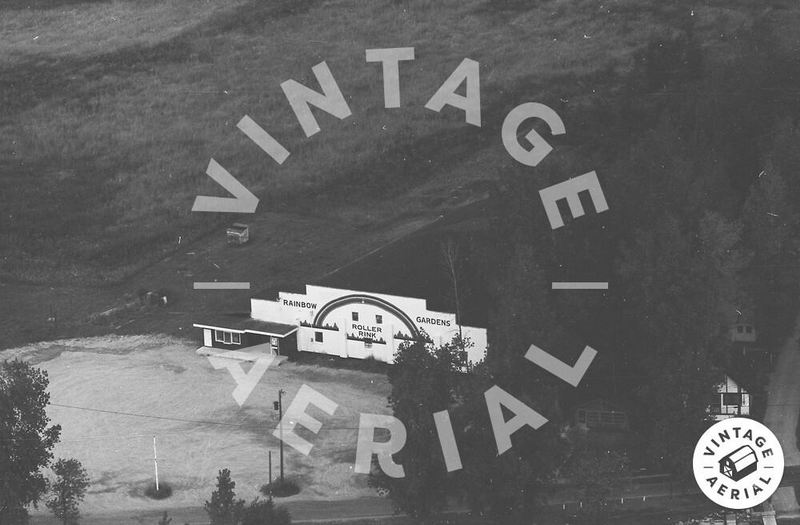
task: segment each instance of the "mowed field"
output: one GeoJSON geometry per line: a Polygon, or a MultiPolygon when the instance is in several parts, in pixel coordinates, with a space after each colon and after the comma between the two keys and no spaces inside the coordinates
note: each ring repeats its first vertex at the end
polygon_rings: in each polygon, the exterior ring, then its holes
{"type": "Polygon", "coordinates": [[[62,438],[54,452],[56,457],[74,457],[81,461],[91,477],[91,487],[81,510],[85,513],[199,506],[211,496],[219,469],[230,468],[238,496],[249,500],[257,496],[259,487],[268,481],[268,451],[273,450],[273,476],[278,472],[278,440],[272,436],[279,419],[272,406],[279,388],[286,390],[285,407],[289,404],[303,383],[340,404],[332,418],[313,407],[307,410],[325,424],[317,436],[298,427],[298,432],[315,446],[307,457],[289,448],[285,449],[286,475],[298,481],[303,490],[292,499],[346,499],[375,494],[367,485],[366,476],[353,474],[359,412],[390,413],[385,404],[389,390],[385,375],[287,363],[270,367],[241,408],[231,396],[235,383],[226,369],[215,370],[206,357],[195,355],[196,344],[164,336],[103,337],[49,342],[5,351],[5,357],[21,357],[49,373],[51,402],[48,413],[54,423],[62,425],[62,438]],[[153,435],[157,438],[159,474],[175,489],[172,497],[160,503],[143,497],[145,487],[153,480],[153,435]]]}

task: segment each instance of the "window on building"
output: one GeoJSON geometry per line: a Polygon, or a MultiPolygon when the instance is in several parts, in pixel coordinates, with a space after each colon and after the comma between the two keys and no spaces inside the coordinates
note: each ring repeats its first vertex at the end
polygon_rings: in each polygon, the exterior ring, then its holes
{"type": "Polygon", "coordinates": [[[357,321],[359,320],[359,316],[358,312],[352,312],[352,321],[357,321]]]}
{"type": "Polygon", "coordinates": [[[586,421],[586,411],[584,410],[579,410],[577,414],[577,418],[579,423],[585,423],[586,421]]]}
{"type": "Polygon", "coordinates": [[[741,394],[735,393],[724,393],[722,397],[722,404],[728,406],[737,406],[741,404],[741,394]]]}
{"type": "Polygon", "coordinates": [[[374,317],[376,317],[376,324],[382,324],[383,319],[382,315],[378,314],[374,317]]]}
{"type": "Polygon", "coordinates": [[[738,325],[737,328],[737,332],[739,333],[743,333],[744,331],[744,327],[742,325],[738,325]]]}
{"type": "Polygon", "coordinates": [[[746,333],[751,334],[753,331],[753,327],[751,326],[746,326],[746,333]]]}
{"type": "Polygon", "coordinates": [[[215,341],[226,344],[241,344],[241,334],[222,330],[215,330],[215,341]]]}
{"type": "Polygon", "coordinates": [[[372,341],[370,340],[365,340],[364,343],[365,348],[372,348],[372,341]]]}
{"type": "Polygon", "coordinates": [[[316,331],[315,334],[315,341],[320,343],[323,342],[323,333],[320,331],[316,331]]]}

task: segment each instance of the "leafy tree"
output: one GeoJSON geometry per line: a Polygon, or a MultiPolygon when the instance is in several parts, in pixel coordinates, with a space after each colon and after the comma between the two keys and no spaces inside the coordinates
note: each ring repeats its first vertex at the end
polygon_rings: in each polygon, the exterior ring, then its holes
{"type": "Polygon", "coordinates": [[[749,293],[754,302],[761,341],[767,344],[777,344],[791,332],[798,305],[798,284],[800,280],[796,259],[800,246],[797,241],[798,225],[798,214],[789,198],[788,185],[778,162],[769,159],[766,163],[761,175],[752,185],[744,205],[743,216],[747,246],[754,251],[753,263],[745,275],[749,293]]]}
{"type": "Polygon", "coordinates": [[[256,499],[251,504],[244,509],[240,525],[289,525],[291,522],[290,516],[287,510],[281,507],[276,507],[273,502],[272,498],[265,500],[256,499]]]}
{"type": "Polygon", "coordinates": [[[403,422],[407,430],[407,440],[402,450],[395,455],[396,461],[404,467],[405,477],[397,479],[387,477],[381,473],[373,483],[390,489],[390,497],[395,508],[423,521],[436,514],[441,508],[448,493],[447,472],[443,459],[432,413],[448,409],[455,401],[455,375],[461,364],[461,353],[469,343],[457,335],[450,343],[434,349],[432,344],[421,341],[403,343],[395,356],[395,362],[387,373],[393,389],[388,400],[395,416],[403,422]]]}
{"type": "Polygon", "coordinates": [[[86,472],[79,461],[74,459],[60,459],[53,465],[52,469],[56,476],[56,480],[51,485],[50,490],[53,496],[45,504],[64,525],[73,525],[78,523],[79,513],[78,506],[84,497],[90,481],[86,472]]]}
{"type": "Polygon", "coordinates": [[[626,245],[616,266],[621,285],[621,325],[627,328],[617,342],[624,349],[629,362],[630,386],[635,393],[642,443],[646,444],[647,457],[656,465],[677,474],[691,473],[689,459],[697,437],[707,425],[707,403],[720,374],[714,363],[719,362],[724,343],[721,329],[726,323],[719,306],[731,303],[736,289],[732,282],[747,260],[740,247],[740,226],[712,213],[705,214],[698,224],[683,225],[675,216],[664,214],[655,228],[637,231],[634,240],[626,245]]]}
{"type": "Polygon", "coordinates": [[[558,416],[557,380],[538,370],[524,359],[525,352],[532,342],[557,354],[555,344],[562,332],[544,293],[546,278],[543,269],[543,258],[549,256],[546,236],[527,228],[534,220],[526,221],[521,225],[514,224],[516,214],[527,217],[532,206],[515,200],[507,208],[508,216],[500,219],[498,230],[505,233],[495,237],[509,240],[494,251],[496,280],[491,286],[494,293],[486,360],[458,382],[456,404],[452,411],[453,426],[463,461],[463,469],[453,474],[453,485],[459,488],[471,510],[477,514],[486,515],[498,523],[527,523],[540,505],[559,460],[562,451],[554,423],[536,430],[527,427],[519,429],[512,437],[513,448],[499,455],[492,426],[486,407],[485,392],[495,384],[523,403],[548,417],[558,416]],[[542,255],[537,247],[546,246],[542,255]]]}
{"type": "Polygon", "coordinates": [[[579,430],[572,430],[569,434],[570,450],[564,465],[561,470],[562,475],[578,486],[580,499],[583,503],[581,515],[582,522],[588,524],[608,524],[609,512],[612,508],[610,497],[613,492],[623,486],[625,477],[628,472],[628,458],[624,453],[609,449],[602,444],[594,440],[584,432],[579,430]]]}
{"type": "Polygon", "coordinates": [[[218,473],[216,490],[212,492],[211,501],[206,501],[204,507],[209,517],[211,525],[238,525],[240,519],[243,513],[245,504],[244,500],[240,499],[235,499],[235,482],[231,478],[229,469],[222,469],[218,473]]]}
{"type": "Polygon", "coordinates": [[[31,504],[36,505],[47,489],[46,479],[39,469],[46,466],[52,458],[52,448],[60,439],[60,425],[47,426],[51,423],[45,411],[49,401],[47,373],[18,360],[0,362],[0,523],[25,523],[27,518],[25,507],[31,504]]]}

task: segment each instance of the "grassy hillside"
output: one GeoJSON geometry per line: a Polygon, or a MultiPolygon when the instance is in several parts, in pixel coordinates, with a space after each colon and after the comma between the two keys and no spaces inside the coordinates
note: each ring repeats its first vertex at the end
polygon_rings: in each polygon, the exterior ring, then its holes
{"type": "MultiPolygon", "coordinates": [[[[119,279],[174,248],[179,241],[198,237],[217,221],[231,218],[190,213],[195,195],[223,193],[203,172],[212,156],[262,199],[259,213],[288,211],[319,215],[363,227],[442,206],[454,190],[476,182],[498,178],[509,162],[496,129],[510,107],[532,99],[552,104],[568,99],[567,129],[577,133],[579,112],[613,91],[632,64],[634,54],[652,40],[672,36],[692,13],[703,46],[724,48],[729,37],[766,10],[762,3],[713,1],[695,5],[636,0],[462,1],[273,1],[173,0],[60,2],[3,2],[0,32],[5,52],[0,60],[0,251],[0,277],[37,282],[102,282],[119,279]],[[323,132],[305,139],[278,85],[289,77],[315,87],[311,66],[326,60],[354,112],[343,121],[317,113],[323,132]],[[462,112],[447,108],[439,115],[422,106],[465,56],[480,62],[484,126],[480,129],[464,124],[462,112]],[[415,46],[417,60],[401,65],[402,109],[384,110],[379,65],[364,63],[365,48],[415,46]],[[279,167],[234,126],[247,113],[291,150],[287,162],[279,167]]],[[[775,19],[787,17],[777,5],[775,19]]]]}

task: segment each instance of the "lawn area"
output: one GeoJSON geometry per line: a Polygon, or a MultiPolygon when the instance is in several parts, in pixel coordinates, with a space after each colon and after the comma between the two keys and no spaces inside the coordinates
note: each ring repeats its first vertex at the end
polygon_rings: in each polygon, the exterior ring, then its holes
{"type": "Polygon", "coordinates": [[[245,0],[204,0],[199,2],[191,0],[173,0],[166,2],[147,0],[130,1],[126,0],[91,1],[69,0],[7,0],[3,5],[4,22],[0,29],[0,36],[4,43],[4,53],[0,60],[0,64],[11,65],[37,58],[54,58],[87,57],[103,55],[124,47],[137,46],[152,46],[168,40],[214,17],[219,17],[243,4],[245,0]]]}
{"type": "MultiPolygon", "coordinates": [[[[638,0],[462,1],[264,1],[260,0],[66,1],[53,2],[4,2],[0,30],[7,51],[1,61],[0,177],[0,277],[33,282],[116,282],[174,249],[179,239],[194,240],[222,218],[190,213],[194,196],[223,192],[204,172],[212,156],[263,200],[258,213],[282,211],[319,215],[362,227],[433,209],[455,189],[473,182],[497,179],[510,162],[496,131],[508,108],[531,99],[553,104],[569,98],[572,116],[614,91],[621,75],[631,69],[634,54],[654,38],[668,38],[684,22],[688,8],[638,0]],[[341,121],[318,111],[321,133],[305,138],[278,85],[289,78],[317,87],[310,68],[324,60],[329,65],[354,114],[341,121]],[[422,107],[465,56],[480,62],[483,128],[466,125],[461,111],[447,107],[440,115],[422,107]],[[384,110],[380,66],[365,63],[365,48],[414,46],[417,60],[402,64],[400,109],[384,110]],[[235,127],[248,114],[285,145],[292,155],[279,167],[235,127]]],[[[697,30],[711,48],[762,11],[745,2],[707,2],[693,9],[697,30]]]]}
{"type": "MultiPolygon", "coordinates": [[[[775,26],[798,26],[794,6],[776,0],[767,7],[742,1],[709,1],[693,8],[640,0],[457,1],[395,0],[364,1],[148,0],[13,0],[0,5],[0,33],[8,51],[0,60],[0,329],[6,334],[0,348],[37,340],[117,333],[167,333],[181,335],[206,313],[249,310],[248,293],[198,293],[191,288],[194,280],[251,281],[254,292],[308,283],[467,204],[484,198],[516,165],[501,144],[499,126],[510,107],[532,100],[560,107],[571,146],[604,133],[605,118],[612,114],[637,52],[654,40],[680,34],[690,11],[700,43],[713,56],[735,53],[736,32],[764,19],[775,26]],[[310,67],[326,61],[353,113],[342,121],[316,110],[322,132],[306,139],[278,85],[289,78],[317,87],[310,67]],[[439,114],[422,107],[465,56],[480,61],[482,128],[465,124],[463,112],[446,106],[439,114]],[[212,156],[262,199],[255,216],[190,213],[194,197],[226,193],[204,173],[212,156]],[[381,66],[365,63],[365,48],[414,46],[417,59],[401,64],[401,109],[384,109],[381,66]],[[92,315],[129,301],[139,288],[171,290],[170,311],[140,312],[99,326],[88,322],[92,315]],[[248,114],[292,153],[279,167],[235,127],[248,114]],[[253,227],[253,242],[239,251],[224,246],[224,223],[244,220],[253,227]],[[57,327],[45,322],[51,309],[59,315],[57,327]]],[[[561,178],[602,166],[576,149],[559,144],[548,167],[561,178]]],[[[612,143],[626,147],[625,133],[612,143]]]]}
{"type": "Polygon", "coordinates": [[[286,447],[286,475],[299,481],[302,493],[289,499],[352,498],[375,494],[367,485],[366,476],[353,474],[359,412],[388,413],[386,403],[389,387],[384,375],[287,363],[269,368],[241,409],[232,397],[234,382],[226,369],[215,370],[206,358],[196,355],[190,342],[163,336],[133,336],[62,340],[9,350],[4,357],[20,356],[49,372],[51,405],[47,411],[53,421],[62,425],[62,438],[54,452],[56,457],[73,457],[81,461],[91,477],[91,487],[81,511],[88,513],[134,510],[150,510],[168,507],[201,506],[213,490],[218,469],[230,468],[238,496],[250,501],[268,478],[268,450],[273,450],[273,476],[277,475],[279,441],[271,435],[279,419],[272,405],[279,388],[286,390],[285,407],[291,402],[301,385],[307,385],[340,404],[332,418],[312,407],[307,410],[325,424],[317,436],[298,429],[298,433],[315,445],[308,457],[286,447]],[[144,488],[153,478],[153,436],[157,437],[160,478],[174,487],[173,497],[158,503],[143,497],[144,488]]]}

